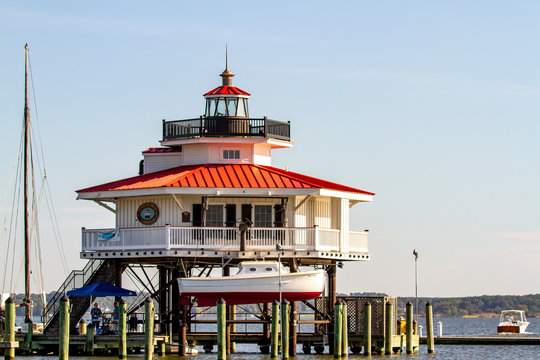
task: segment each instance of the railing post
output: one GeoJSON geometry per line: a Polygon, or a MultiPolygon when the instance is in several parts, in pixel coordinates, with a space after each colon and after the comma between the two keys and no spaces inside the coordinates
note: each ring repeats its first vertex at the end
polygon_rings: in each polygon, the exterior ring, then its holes
{"type": "Polygon", "coordinates": [[[318,225],[314,225],[314,237],[315,249],[313,250],[317,251],[318,250],[319,234],[318,229],[318,225]]]}
{"type": "Polygon", "coordinates": [[[200,121],[199,132],[199,136],[202,137],[203,137],[203,116],[200,116],[200,121]]]}
{"type": "Polygon", "coordinates": [[[264,136],[267,137],[268,137],[268,131],[267,120],[268,120],[266,115],[265,117],[264,115],[264,136]]]}
{"type": "Polygon", "coordinates": [[[165,119],[162,119],[162,135],[163,140],[166,140],[166,130],[165,119]]]}
{"type": "Polygon", "coordinates": [[[166,249],[169,250],[170,250],[170,224],[166,224],[165,228],[166,234],[166,249]]]}

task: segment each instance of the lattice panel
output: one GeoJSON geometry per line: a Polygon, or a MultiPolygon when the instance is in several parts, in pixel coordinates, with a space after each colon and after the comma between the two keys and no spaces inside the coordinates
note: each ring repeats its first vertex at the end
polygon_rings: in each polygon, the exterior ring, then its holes
{"type": "MultiPolygon", "coordinates": [[[[371,306],[371,331],[373,336],[384,336],[385,332],[385,303],[390,302],[393,306],[393,323],[397,324],[397,298],[391,297],[338,297],[338,299],[345,301],[347,305],[348,328],[349,334],[363,335],[364,331],[364,305],[368,302],[371,306]]],[[[316,298],[315,305],[318,311],[325,312],[326,306],[326,298],[316,298]]],[[[319,335],[327,333],[326,325],[317,324],[315,327],[315,334],[319,335]]],[[[397,334],[397,325],[394,328],[394,334],[397,334]]],[[[316,319],[323,319],[319,316],[316,316],[316,319]]]]}

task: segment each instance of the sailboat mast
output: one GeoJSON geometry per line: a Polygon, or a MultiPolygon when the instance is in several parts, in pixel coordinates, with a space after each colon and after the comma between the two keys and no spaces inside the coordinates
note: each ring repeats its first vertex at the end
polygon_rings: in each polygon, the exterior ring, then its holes
{"type": "Polygon", "coordinates": [[[25,210],[24,221],[25,240],[24,245],[25,260],[24,264],[25,268],[25,295],[24,304],[26,317],[25,322],[29,322],[31,319],[31,307],[30,284],[30,249],[29,226],[29,203],[28,199],[29,183],[29,170],[28,159],[29,137],[30,115],[28,101],[28,43],[25,46],[25,96],[24,119],[24,206],[25,210]]]}

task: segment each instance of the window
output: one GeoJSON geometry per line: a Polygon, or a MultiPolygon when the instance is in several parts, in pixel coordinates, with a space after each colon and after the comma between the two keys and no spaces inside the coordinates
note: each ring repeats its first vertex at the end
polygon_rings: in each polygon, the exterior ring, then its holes
{"type": "Polygon", "coordinates": [[[270,205],[255,205],[254,208],[254,226],[257,227],[272,227],[272,206],[270,205]]]}
{"type": "Polygon", "coordinates": [[[206,116],[208,117],[215,116],[216,105],[217,103],[217,99],[213,98],[215,99],[207,99],[207,105],[206,116]]]}
{"type": "Polygon", "coordinates": [[[228,115],[231,116],[236,116],[237,112],[237,99],[227,99],[228,115]]]}
{"type": "Polygon", "coordinates": [[[214,115],[219,116],[226,116],[228,115],[226,106],[225,99],[223,98],[219,98],[217,106],[216,114],[214,115]]]}
{"type": "Polygon", "coordinates": [[[240,150],[223,150],[223,159],[240,159],[240,150]]]}
{"type": "Polygon", "coordinates": [[[223,226],[223,205],[208,205],[208,207],[206,213],[206,226],[213,227],[219,227],[223,226]]]}

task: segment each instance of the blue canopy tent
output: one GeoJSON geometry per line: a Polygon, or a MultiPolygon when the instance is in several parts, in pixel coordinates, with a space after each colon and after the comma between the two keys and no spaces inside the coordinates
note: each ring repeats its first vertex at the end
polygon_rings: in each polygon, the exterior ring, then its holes
{"type": "Polygon", "coordinates": [[[120,297],[127,296],[136,296],[136,293],[133,291],[112,285],[105,282],[99,282],[97,283],[69,291],[67,293],[68,296],[98,296],[96,297],[114,296],[120,297]]]}

